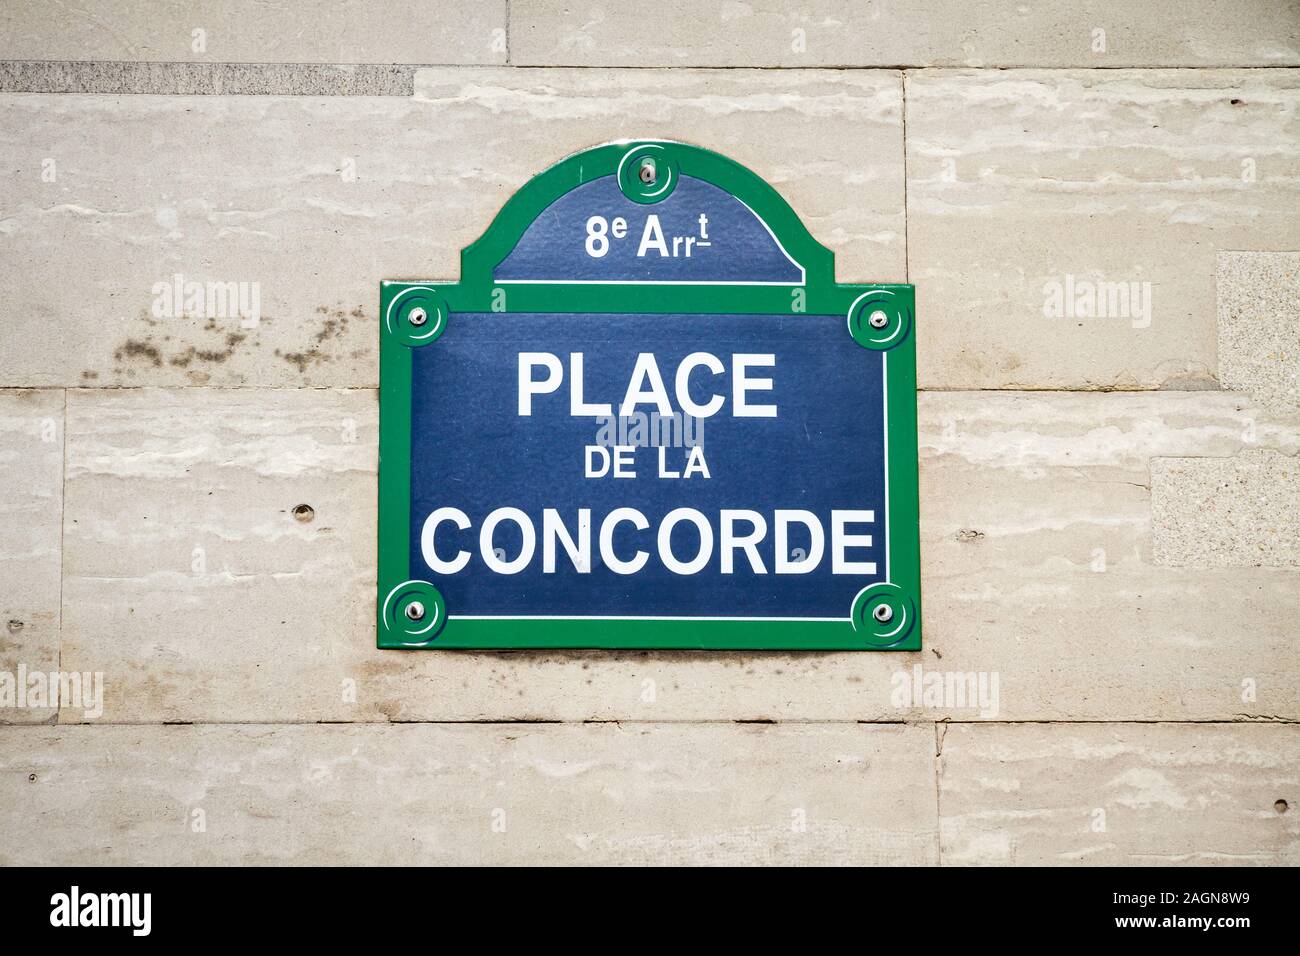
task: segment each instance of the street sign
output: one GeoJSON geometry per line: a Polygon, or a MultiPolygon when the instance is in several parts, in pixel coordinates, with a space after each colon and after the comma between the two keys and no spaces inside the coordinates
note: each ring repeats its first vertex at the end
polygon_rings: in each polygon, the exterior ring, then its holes
{"type": "Polygon", "coordinates": [[[814,240],[781,196],[755,174],[716,153],[674,142],[636,141],[603,145],[572,156],[530,181],[509,200],[485,234],[463,251],[460,282],[383,282],[381,289],[378,647],[385,648],[593,647],[755,649],[916,649],[920,647],[914,298],[911,285],[836,285],[832,253],[814,240]]]}

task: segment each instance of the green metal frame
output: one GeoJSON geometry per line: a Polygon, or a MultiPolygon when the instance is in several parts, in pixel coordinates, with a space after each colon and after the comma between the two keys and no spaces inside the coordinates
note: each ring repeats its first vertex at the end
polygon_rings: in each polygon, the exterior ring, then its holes
{"type": "Polygon", "coordinates": [[[378,640],[379,648],[667,648],[851,650],[870,649],[915,650],[921,647],[914,288],[903,284],[841,285],[835,282],[833,253],[815,240],[779,193],[755,174],[723,156],[698,147],[665,141],[609,143],[571,156],[531,180],[510,198],[482,237],[463,250],[460,282],[386,282],[381,283],[378,640]],[[458,619],[435,588],[409,566],[412,349],[431,345],[457,313],[632,313],[844,315],[847,333],[862,347],[885,352],[887,489],[886,526],[890,583],[873,584],[860,593],[843,620],[530,618],[458,619]],[[654,202],[623,161],[652,152],[665,175],[687,175],[710,182],[744,201],[770,228],[787,252],[806,269],[803,286],[656,285],[654,296],[646,296],[642,285],[493,283],[492,271],[512,250],[532,221],[559,197],[583,183],[613,174],[635,202],[654,202]],[[410,620],[405,611],[416,600],[425,608],[418,620],[410,620]],[[415,307],[424,309],[427,320],[417,327],[408,320],[415,307]],[[884,312],[888,324],[874,328],[868,317],[884,312]]]}

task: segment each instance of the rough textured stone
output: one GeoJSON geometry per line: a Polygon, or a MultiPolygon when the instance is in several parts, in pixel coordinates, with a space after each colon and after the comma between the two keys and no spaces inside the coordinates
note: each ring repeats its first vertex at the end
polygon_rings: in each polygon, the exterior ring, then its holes
{"type": "Polygon", "coordinates": [[[1198,863],[1300,863],[1300,550],[1300,284],[1300,70],[1300,29],[1295,0],[1187,0],[1176,11],[1138,0],[832,0],[671,3],[654,8],[549,0],[169,4],[12,0],[0,10],[0,671],[102,671],[106,710],[0,709],[0,723],[63,722],[0,728],[0,863],[936,863],[1198,863]],[[918,284],[921,384],[920,421],[925,650],[918,654],[599,652],[398,653],[374,649],[377,281],[456,277],[460,254],[525,180],[577,149],[634,135],[686,139],[731,155],[774,184],[837,258],[840,280],[907,280],[918,284]],[[1152,282],[1152,317],[1046,317],[1049,282],[1152,282]],[[204,283],[256,283],[262,312],[256,324],[220,308],[187,319],[153,311],[174,275],[204,283]],[[946,390],[1165,388],[1146,394],[946,390]]]}
{"type": "MultiPolygon", "coordinates": [[[[1160,458],[1152,461],[1153,555],[1157,564],[1198,568],[1243,567],[1300,568],[1300,458],[1264,451],[1244,452],[1235,458],[1160,458]]],[[[1300,575],[1295,576],[1295,586],[1300,588],[1300,575]]]]}
{"type": "Polygon", "coordinates": [[[83,0],[74,6],[33,0],[8,0],[0,10],[0,60],[92,60],[305,63],[422,63],[475,64],[506,62],[506,0],[448,0],[415,4],[394,0],[302,0],[289,4],[260,2],[256,0],[224,0],[219,4],[180,2],[142,4],[128,0],[83,0]]]}
{"type": "MultiPolygon", "coordinates": [[[[1220,379],[1225,388],[1248,391],[1260,404],[1286,410],[1300,409],[1300,253],[1224,252],[1218,255],[1217,283],[1218,335],[1220,379]]],[[[1295,240],[1300,246],[1300,229],[1295,240]]]]}
{"type": "Polygon", "coordinates": [[[1026,395],[941,393],[921,396],[921,506],[926,670],[999,674],[1002,719],[1232,719],[1244,716],[1297,718],[1300,660],[1295,652],[1300,606],[1300,578],[1294,570],[1227,568],[1205,571],[1159,567],[1152,556],[1150,460],[1159,457],[1232,456],[1256,447],[1293,455],[1300,449],[1300,418],[1270,419],[1235,396],[1209,393],[1026,395]]]}
{"type": "Polygon", "coordinates": [[[61,62],[29,61],[0,61],[0,92],[55,93],[217,95],[332,95],[411,96],[415,67],[389,64],[360,65],[205,63],[94,61],[61,62]]]}
{"type": "Polygon", "coordinates": [[[1090,67],[1147,66],[1282,66],[1300,64],[1300,14],[1291,0],[1248,0],[1228,6],[1211,0],[1187,0],[1174,12],[1160,4],[1106,0],[1042,0],[1013,4],[997,0],[808,0],[795,4],[778,0],[699,0],[661,4],[652,8],[577,0],[511,0],[511,59],[518,64],[662,66],[1067,66],[1090,67]]]}
{"type": "Polygon", "coordinates": [[[1111,71],[923,71],[906,78],[910,280],[917,285],[920,380],[925,387],[964,388],[1188,387],[1212,384],[1216,374],[1215,253],[1223,249],[1286,250],[1297,245],[1296,211],[1300,203],[1300,72],[1279,70],[1111,71]],[[1106,294],[1103,308],[1088,303],[1085,283],[1134,284],[1149,312],[1106,294]]]}
{"type": "Polygon", "coordinates": [[[929,727],[673,725],[373,726],[12,728],[0,732],[0,864],[19,864],[306,864],[916,864],[937,862],[934,735],[929,727]]]}
{"type": "Polygon", "coordinates": [[[59,664],[60,590],[64,436],[64,393],[54,390],[30,391],[0,390],[0,531],[0,680],[5,680],[14,696],[0,707],[0,723],[38,722],[53,719],[55,707],[18,706],[19,674],[48,673],[59,664]]]}
{"type": "Polygon", "coordinates": [[[183,389],[68,392],[70,433],[67,494],[64,666],[105,673],[105,716],[175,719],[188,710],[208,718],[271,715],[278,720],[345,719],[354,712],[345,685],[372,650],[377,406],[374,393],[360,391],[183,389]]]}
{"type": "Polygon", "coordinates": [[[1149,463],[1153,457],[1233,456],[1247,448],[1300,451],[1300,418],[1273,419],[1225,393],[1079,394],[928,393],[920,398],[924,650],[921,654],[613,652],[380,652],[374,649],[375,405],[369,392],[181,389],[69,392],[63,659],[68,668],[105,672],[107,721],[518,720],[886,720],[1235,719],[1246,716],[1300,718],[1300,658],[1294,653],[1300,591],[1295,570],[1232,568],[1197,571],[1157,566],[1152,559],[1149,463]],[[912,695],[931,674],[998,676],[995,712],[973,700],[912,695]],[[296,522],[290,512],[302,502],[316,509],[312,522],[296,522]],[[1249,677],[1258,687],[1249,700],[1242,682],[1249,677]]]}
{"type": "Polygon", "coordinates": [[[1287,726],[1140,725],[1018,725],[953,726],[945,729],[939,765],[942,849],[943,864],[1017,865],[1296,865],[1300,859],[1300,728],[1287,726]],[[1286,800],[1282,813],[1274,805],[1280,800],[1286,800]]]}
{"type": "Polygon", "coordinates": [[[658,136],[700,142],[745,163],[781,190],[817,237],[836,251],[841,279],[904,279],[901,78],[895,73],[684,71],[662,76],[641,71],[481,69],[421,71],[415,98],[119,97],[0,94],[0,120],[12,135],[0,142],[0,186],[7,198],[0,234],[0,385],[166,385],[373,386],[377,383],[378,285],[381,279],[457,277],[461,249],[480,236],[507,198],[526,180],[575,151],[619,136],[658,136]],[[162,298],[176,275],[198,283],[237,283],[260,296],[260,320],[255,326],[214,296],[197,318],[162,298]]]}

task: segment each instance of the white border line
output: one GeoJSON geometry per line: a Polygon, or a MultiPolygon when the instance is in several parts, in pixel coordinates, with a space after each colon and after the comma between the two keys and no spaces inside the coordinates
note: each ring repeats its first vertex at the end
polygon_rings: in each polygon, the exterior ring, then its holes
{"type": "Polygon", "coordinates": [[[884,468],[884,525],[886,577],[883,583],[892,584],[892,563],[890,559],[890,532],[889,524],[891,515],[889,501],[889,454],[890,450],[889,437],[888,375],[887,370],[888,351],[881,351],[882,360],[882,405],[884,468]]]}
{"type": "MultiPolygon", "coordinates": [[[[742,205],[763,227],[787,261],[800,271],[799,281],[718,281],[714,282],[691,280],[585,280],[563,279],[496,279],[493,275],[492,282],[497,285],[507,284],[624,285],[687,286],[693,285],[712,286],[754,286],[803,287],[807,280],[807,271],[804,266],[792,257],[763,218],[742,199],[730,193],[725,193],[742,205]]],[[[684,182],[689,179],[713,185],[706,180],[679,175],[679,181],[684,182]]],[[[494,272],[505,260],[493,267],[494,272]]],[[[513,254],[513,248],[506,258],[513,254]]],[[[600,180],[589,180],[594,183],[600,180]]]]}
{"type": "Polygon", "coordinates": [[[759,286],[801,288],[805,285],[803,280],[797,281],[711,281],[683,280],[664,281],[648,280],[577,280],[555,279],[501,279],[492,281],[494,285],[516,284],[525,285],[634,285],[657,286],[759,286]]]}
{"type": "MultiPolygon", "coordinates": [[[[540,620],[609,621],[664,621],[780,623],[811,622],[853,623],[852,617],[707,617],[683,616],[596,616],[574,615],[478,615],[448,614],[447,620],[487,620],[510,621],[540,620]]],[[[889,481],[888,400],[887,351],[882,351],[882,397],[884,448],[884,481],[885,493],[884,526],[886,577],[882,583],[891,584],[892,564],[890,559],[889,510],[889,481]]]]}
{"type": "Polygon", "coordinates": [[[556,615],[471,615],[457,614],[448,616],[448,620],[583,620],[606,621],[684,621],[717,622],[737,621],[758,623],[769,622],[851,622],[851,617],[732,617],[618,616],[556,615]]]}
{"type": "Polygon", "coordinates": [[[790,255],[771,228],[762,217],[738,196],[728,194],[748,210],[762,225],[778,248],[788,261],[799,269],[801,278],[798,285],[806,284],[806,270],[802,264],[797,261],[790,255]]]}

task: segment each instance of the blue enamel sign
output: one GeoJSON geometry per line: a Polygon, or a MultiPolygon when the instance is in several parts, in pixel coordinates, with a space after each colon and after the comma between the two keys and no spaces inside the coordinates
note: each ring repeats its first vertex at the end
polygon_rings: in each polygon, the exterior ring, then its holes
{"type": "Polygon", "coordinates": [[[781,198],[755,175],[715,154],[682,144],[640,141],[599,147],[565,161],[520,190],[480,241],[466,250],[460,283],[383,283],[379,644],[384,647],[671,647],[821,649],[915,649],[920,641],[916,471],[914,309],[910,285],[836,285],[831,254],[813,240],[781,198]]]}

